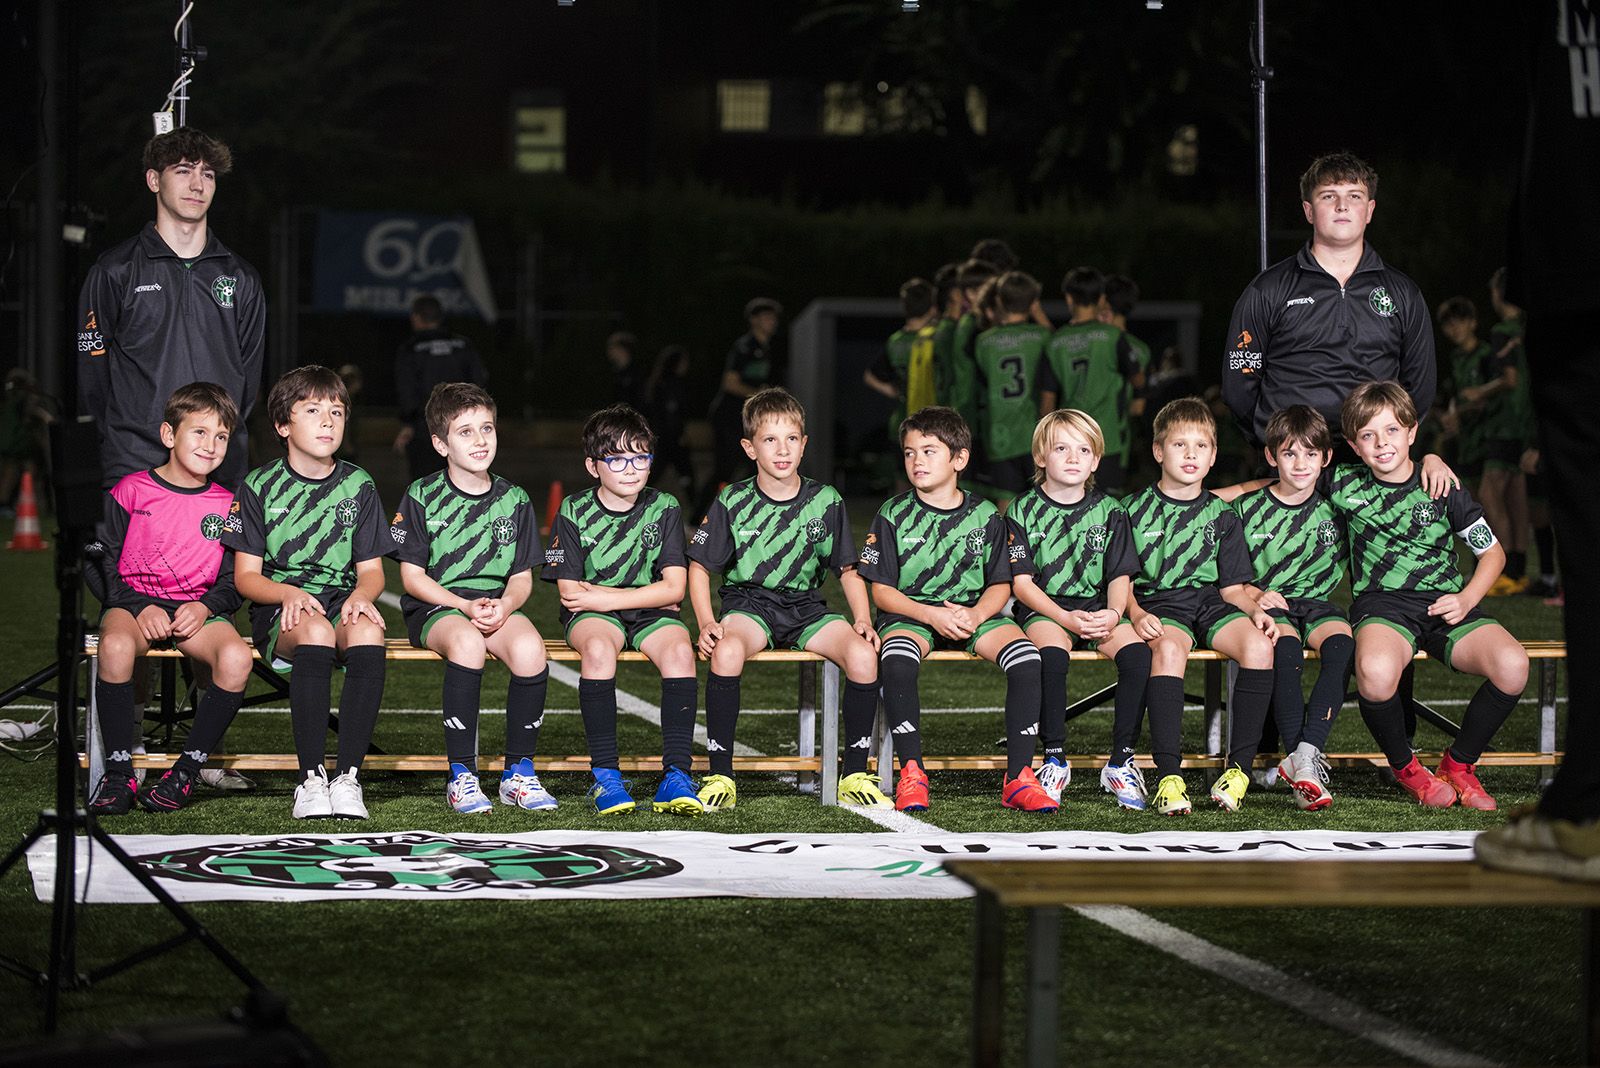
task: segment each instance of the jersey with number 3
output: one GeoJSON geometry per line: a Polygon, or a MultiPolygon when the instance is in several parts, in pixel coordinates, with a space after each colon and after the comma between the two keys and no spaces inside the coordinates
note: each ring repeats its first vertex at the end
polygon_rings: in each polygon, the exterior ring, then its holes
{"type": "Polygon", "coordinates": [[[984,446],[989,460],[1004,460],[1030,455],[1033,430],[1038,420],[1039,396],[1038,371],[1049,336],[1048,328],[1036,323],[1028,322],[995,326],[979,335],[975,342],[974,357],[984,410],[981,418],[984,446]]]}

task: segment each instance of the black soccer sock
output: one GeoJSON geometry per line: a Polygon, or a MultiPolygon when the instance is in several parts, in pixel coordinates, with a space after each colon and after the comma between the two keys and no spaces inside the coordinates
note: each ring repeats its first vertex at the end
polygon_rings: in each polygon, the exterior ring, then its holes
{"type": "Polygon", "coordinates": [[[581,678],[579,686],[580,711],[592,768],[617,769],[619,761],[617,735],[617,709],[615,677],[603,679],[581,678]]]}
{"type": "Polygon", "coordinates": [[[1045,756],[1059,758],[1064,754],[1066,731],[1067,678],[1071,661],[1068,650],[1054,647],[1041,647],[1039,651],[1040,661],[1040,682],[1041,702],[1039,716],[1040,734],[1045,756]]]}
{"type": "Polygon", "coordinates": [[[1134,755],[1146,701],[1146,697],[1152,662],[1150,647],[1141,641],[1125,647],[1116,654],[1114,660],[1117,672],[1117,683],[1113,706],[1112,748],[1109,762],[1115,766],[1125,765],[1134,755]]]}
{"type": "Polygon", "coordinates": [[[339,706],[338,769],[340,773],[361,767],[375,731],[385,682],[386,663],[384,649],[380,646],[351,646],[345,652],[345,678],[339,706]]]}
{"type": "Polygon", "coordinates": [[[505,766],[507,770],[524,758],[532,759],[537,752],[539,733],[544,718],[549,672],[547,668],[532,676],[511,675],[508,687],[505,753],[505,766]]]}
{"type": "Polygon", "coordinates": [[[842,700],[843,729],[845,734],[843,775],[866,771],[871,747],[871,735],[878,702],[879,683],[860,683],[847,679],[842,700]]]}
{"type": "Polygon", "coordinates": [[[335,651],[329,646],[302,645],[293,652],[290,685],[291,725],[301,780],[310,772],[324,768],[331,701],[331,679],[335,651]]]}
{"type": "Polygon", "coordinates": [[[1538,554],[1540,577],[1548,581],[1553,581],[1557,570],[1553,526],[1534,527],[1533,534],[1538,554]]]}
{"type": "Polygon", "coordinates": [[[1405,767],[1415,758],[1404,730],[1402,701],[1397,694],[1383,701],[1371,701],[1364,697],[1358,697],[1358,704],[1364,722],[1390,764],[1396,771],[1405,767]]]}
{"type": "Polygon", "coordinates": [[[1241,667],[1237,674],[1232,696],[1229,763],[1248,774],[1252,768],[1260,743],[1274,689],[1275,673],[1274,669],[1249,669],[1241,667]]]}
{"type": "Polygon", "coordinates": [[[1324,640],[1319,649],[1320,665],[1318,677],[1312,688],[1300,741],[1324,749],[1334,723],[1345,701],[1354,667],[1355,643],[1353,636],[1337,634],[1324,640]]]}
{"type": "Polygon", "coordinates": [[[921,653],[917,643],[909,637],[894,635],[883,641],[880,653],[880,675],[886,719],[893,737],[893,749],[902,767],[911,760],[922,762],[922,748],[920,730],[920,699],[918,688],[921,653]]]}
{"type": "Polygon", "coordinates": [[[1006,781],[1010,781],[1031,765],[1038,739],[1041,692],[1040,655],[1036,646],[1027,638],[1019,638],[1007,644],[998,654],[997,663],[1006,672],[1007,686],[1004,717],[1006,731],[1007,769],[1006,781]]]}
{"type": "Polygon", "coordinates": [[[697,703],[697,679],[691,676],[684,678],[663,678],[661,685],[661,726],[663,742],[663,771],[676,767],[687,774],[692,769],[693,741],[697,703]]]}
{"type": "Polygon", "coordinates": [[[1504,574],[1511,579],[1520,579],[1524,576],[1526,569],[1526,552],[1522,550],[1512,550],[1506,552],[1506,563],[1504,574]]]}
{"type": "Polygon", "coordinates": [[[1457,737],[1449,747],[1449,753],[1457,761],[1467,764],[1475,764],[1489,744],[1492,738],[1514,709],[1521,695],[1503,692],[1486,678],[1468,703],[1457,737]]]}
{"type": "MultiPolygon", "coordinates": [[[[1292,752],[1301,739],[1305,714],[1305,706],[1302,684],[1304,657],[1303,646],[1299,638],[1288,634],[1280,634],[1274,646],[1273,683],[1271,701],[1272,712],[1285,752],[1292,752]]],[[[1236,717],[1234,727],[1237,733],[1238,725],[1236,717]]]]}
{"type": "Polygon", "coordinates": [[[132,752],[138,733],[138,726],[135,722],[134,697],[134,684],[132,680],[120,683],[110,683],[97,678],[97,709],[101,734],[106,754],[106,771],[132,776],[133,772],[132,752]]]}
{"type": "Polygon", "coordinates": [[[1183,678],[1169,676],[1150,676],[1145,695],[1148,711],[1152,755],[1158,778],[1181,773],[1181,736],[1183,701],[1183,678]]]}
{"type": "Polygon", "coordinates": [[[728,776],[733,775],[732,752],[740,706],[741,677],[737,675],[725,676],[712,671],[708,676],[705,703],[706,708],[707,748],[711,773],[728,776]]]}
{"type": "Polygon", "coordinates": [[[478,737],[483,669],[470,668],[446,661],[443,688],[443,721],[447,759],[452,764],[460,764],[475,772],[477,768],[478,737]]]}
{"type": "Polygon", "coordinates": [[[220,744],[224,735],[240,708],[244,697],[244,690],[225,691],[213,682],[206,690],[198,705],[192,726],[182,746],[182,754],[178,762],[193,770],[198,768],[220,744]]]}

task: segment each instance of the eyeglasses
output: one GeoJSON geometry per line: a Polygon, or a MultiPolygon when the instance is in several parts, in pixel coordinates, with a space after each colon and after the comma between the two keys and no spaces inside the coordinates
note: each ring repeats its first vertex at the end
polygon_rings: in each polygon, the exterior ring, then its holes
{"type": "Polygon", "coordinates": [[[631,467],[641,470],[649,468],[654,457],[650,452],[631,456],[610,456],[601,458],[601,462],[613,473],[620,473],[631,467]]]}

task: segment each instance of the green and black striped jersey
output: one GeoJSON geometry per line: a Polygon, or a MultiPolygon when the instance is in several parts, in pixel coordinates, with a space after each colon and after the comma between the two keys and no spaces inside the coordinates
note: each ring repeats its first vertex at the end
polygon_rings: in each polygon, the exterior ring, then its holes
{"type": "Polygon", "coordinates": [[[268,580],[292,585],[311,594],[354,589],[356,563],[391,554],[394,544],[382,521],[384,514],[373,480],[364,470],[344,460],[337,461],[331,474],[317,481],[296,473],[282,457],[248,473],[224,524],[222,543],[228,548],[262,558],[262,573],[268,580]]]}
{"type": "Polygon", "coordinates": [[[1334,470],[1326,490],[1330,501],[1346,518],[1353,592],[1357,595],[1372,591],[1459,592],[1463,586],[1452,535],[1461,538],[1477,556],[1496,544],[1497,540],[1477,502],[1467,490],[1458,487],[1439,500],[1431,500],[1420,485],[1420,468],[1402,483],[1381,482],[1365,464],[1343,464],[1334,470]]]}
{"type": "Polygon", "coordinates": [[[544,580],[573,579],[611,588],[627,589],[646,586],[660,579],[666,567],[687,567],[684,553],[681,511],[674,497],[647,486],[628,511],[610,511],[598,500],[598,486],[564,499],[552,528],[550,543],[545,552],[544,580]]]}
{"type": "MultiPolygon", "coordinates": [[[[536,517],[526,491],[495,475],[487,492],[471,495],[455,486],[444,470],[420,478],[410,486],[389,528],[397,560],[423,567],[430,578],[457,595],[500,596],[510,578],[543,562],[536,517]]],[[[402,610],[409,612],[421,606],[421,602],[407,594],[402,596],[402,610]]]]}
{"type": "Polygon", "coordinates": [[[823,600],[820,590],[829,569],[837,574],[857,563],[844,503],[834,488],[803,478],[798,494],[789,500],[774,500],[761,491],[754,478],[731,484],[718,495],[690,541],[687,557],[724,576],[725,587],[756,587],[782,594],[801,595],[792,599],[811,603],[823,600]]]}
{"type": "Polygon", "coordinates": [[[1104,595],[1113,578],[1138,575],[1141,566],[1134,550],[1127,512],[1119,501],[1093,490],[1076,504],[1063,504],[1050,497],[1040,485],[1012,501],[1007,517],[1021,534],[1019,542],[1026,548],[1037,585],[1051,598],[1086,598],[1104,595]]]}
{"type": "Polygon", "coordinates": [[[1039,369],[1049,332],[1045,326],[1031,322],[997,325],[977,335],[974,348],[974,361],[982,407],[981,425],[986,458],[996,462],[1030,454],[1034,427],[1038,421],[1039,369]]]}
{"type": "Polygon", "coordinates": [[[1134,581],[1135,596],[1212,585],[1220,588],[1253,581],[1254,575],[1238,515],[1219,498],[1207,491],[1191,502],[1169,498],[1154,483],[1125,503],[1136,551],[1142,566],[1134,581]]]}
{"type": "Polygon", "coordinates": [[[1269,486],[1242,495],[1232,503],[1242,522],[1246,545],[1253,563],[1256,587],[1277,592],[1286,597],[1328,599],[1343,580],[1347,553],[1344,516],[1323,496],[1315,492],[1297,506],[1283,503],[1269,486]]]}
{"type": "Polygon", "coordinates": [[[990,503],[964,491],[962,503],[948,510],[927,505],[913,489],[884,503],[873,520],[860,556],[859,573],[865,580],[894,588],[916,602],[937,605],[947,602],[972,607],[989,586],[1011,582],[1013,560],[1019,573],[1031,573],[1023,546],[1016,544],[1015,531],[990,503]]]}
{"type": "Polygon", "coordinates": [[[1138,370],[1135,354],[1126,334],[1113,325],[1091,321],[1082,323],[1070,323],[1059,328],[1048,342],[1045,361],[1040,371],[1039,390],[1057,394],[1056,407],[1082,409],[1097,421],[1104,436],[1106,455],[1120,456],[1127,447],[1130,434],[1127,416],[1127,382],[1138,370]]]}

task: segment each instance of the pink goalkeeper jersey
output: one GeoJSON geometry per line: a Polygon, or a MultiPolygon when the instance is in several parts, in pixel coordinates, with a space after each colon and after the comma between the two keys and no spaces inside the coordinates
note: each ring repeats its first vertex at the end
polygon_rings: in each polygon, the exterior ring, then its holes
{"type": "Polygon", "coordinates": [[[173,486],[147,470],[124,475],[111,490],[101,538],[109,551],[121,548],[116,558],[119,577],[134,591],[148,597],[181,602],[198,600],[216,585],[225,552],[220,540],[233,495],[229,490],[210,481],[202,488],[188,489],[173,486]]]}

